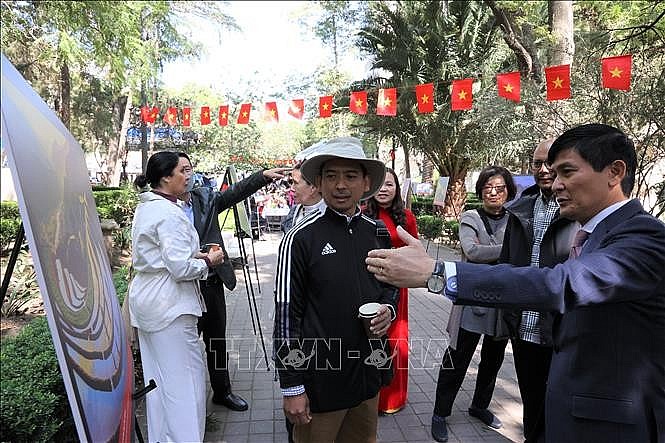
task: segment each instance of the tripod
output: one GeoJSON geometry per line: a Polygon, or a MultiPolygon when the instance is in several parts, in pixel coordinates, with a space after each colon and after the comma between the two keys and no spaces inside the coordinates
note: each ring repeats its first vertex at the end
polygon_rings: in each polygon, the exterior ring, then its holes
{"type": "MultiPolygon", "coordinates": [[[[247,298],[254,335],[257,335],[257,326],[267,369],[270,371],[265,343],[260,322],[260,318],[251,278],[251,274],[244,241],[245,236],[249,236],[251,240],[253,259],[258,291],[261,293],[261,289],[258,280],[258,266],[257,268],[254,246],[254,242],[250,226],[247,233],[243,228],[241,218],[241,213],[244,215],[243,220],[248,222],[246,209],[245,205],[249,206],[247,199],[237,203],[232,206],[235,226],[235,235],[237,239],[246,291],[247,298]]],[[[228,166],[224,176],[223,183],[230,185],[237,181],[235,174],[235,170],[228,166]]],[[[229,214],[228,211],[221,226],[222,230],[229,214]]]]}

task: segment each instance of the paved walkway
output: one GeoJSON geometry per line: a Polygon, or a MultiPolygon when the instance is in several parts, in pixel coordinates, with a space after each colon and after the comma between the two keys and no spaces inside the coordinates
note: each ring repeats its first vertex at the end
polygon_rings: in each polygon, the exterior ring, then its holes
{"type": "MultiPolygon", "coordinates": [[[[287,442],[281,394],[271,366],[267,368],[260,337],[255,335],[249,309],[248,296],[241,272],[238,270],[238,286],[233,292],[227,293],[228,339],[234,341],[230,349],[231,382],[234,392],[249,401],[250,407],[247,412],[234,412],[209,402],[205,442],[287,442]]],[[[408,402],[405,408],[393,416],[379,416],[378,437],[379,442],[412,442],[431,441],[430,428],[438,368],[447,344],[445,327],[452,304],[441,296],[428,293],[425,289],[412,289],[409,298],[409,319],[411,348],[408,402]]],[[[513,365],[512,348],[508,344],[505,361],[500,372],[490,409],[503,421],[504,427],[498,431],[490,428],[465,413],[471,401],[479,359],[479,346],[453,408],[453,414],[448,418],[450,442],[521,442],[521,404],[513,365]]],[[[257,276],[252,262],[250,267],[256,305],[269,363],[272,349],[273,307],[273,284],[277,248],[282,234],[271,231],[253,244],[258,274],[259,292],[257,286],[257,276]]],[[[430,255],[446,259],[460,259],[457,251],[441,246],[429,245],[430,255]]],[[[248,245],[247,251],[251,263],[252,247],[248,245]]]]}

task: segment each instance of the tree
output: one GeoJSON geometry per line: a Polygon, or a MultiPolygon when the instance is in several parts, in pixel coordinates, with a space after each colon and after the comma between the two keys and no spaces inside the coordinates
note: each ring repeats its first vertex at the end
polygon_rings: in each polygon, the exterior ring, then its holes
{"type": "MultiPolygon", "coordinates": [[[[431,160],[441,176],[450,177],[446,199],[445,216],[457,217],[463,209],[466,196],[464,183],[467,171],[483,146],[488,146],[489,138],[483,122],[479,120],[476,112],[450,112],[449,89],[452,79],[472,76],[481,80],[475,88],[479,92],[489,87],[486,74],[499,67],[508,54],[505,50],[496,50],[494,43],[495,30],[491,12],[476,2],[449,2],[428,1],[424,2],[371,2],[367,23],[360,32],[358,46],[372,57],[372,68],[386,73],[380,78],[372,78],[365,80],[374,87],[384,84],[401,87],[398,103],[398,118],[368,117],[363,120],[364,130],[380,134],[380,138],[395,138],[406,152],[421,152],[431,160]],[[421,115],[417,113],[413,89],[417,84],[434,80],[437,108],[433,114],[421,115]]],[[[506,108],[507,118],[512,118],[506,108]]]]}

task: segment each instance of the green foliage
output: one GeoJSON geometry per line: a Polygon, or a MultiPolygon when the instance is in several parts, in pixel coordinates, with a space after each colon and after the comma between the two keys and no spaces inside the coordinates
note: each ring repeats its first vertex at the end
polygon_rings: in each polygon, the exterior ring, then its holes
{"type": "Polygon", "coordinates": [[[0,204],[0,252],[5,251],[15,239],[21,221],[17,203],[12,201],[2,201],[0,204]]]}
{"type": "Polygon", "coordinates": [[[444,224],[444,220],[440,216],[432,215],[422,215],[416,217],[417,224],[418,230],[419,235],[427,239],[434,240],[442,236],[444,224]]]}
{"type": "MultiPolygon", "coordinates": [[[[24,251],[20,251],[11,276],[5,300],[2,306],[2,313],[4,316],[17,315],[25,311],[24,306],[40,294],[39,289],[33,264],[28,252],[24,251]]],[[[7,270],[3,269],[3,275],[7,270]]]]}
{"type": "Polygon", "coordinates": [[[114,272],[112,277],[119,303],[121,307],[128,292],[129,278],[129,266],[122,266],[114,272]]]}
{"type": "Polygon", "coordinates": [[[459,240],[459,229],[460,225],[459,221],[455,220],[444,220],[443,227],[443,232],[449,242],[453,243],[457,243],[459,240]]]}
{"type": "Polygon", "coordinates": [[[0,350],[0,396],[2,407],[0,411],[0,425],[3,441],[77,441],[75,427],[67,399],[64,385],[57,361],[49,329],[45,317],[38,317],[25,327],[16,337],[4,339],[0,350]]]}
{"type": "Polygon", "coordinates": [[[415,216],[424,215],[434,215],[435,211],[434,210],[433,202],[434,198],[432,197],[422,197],[414,196],[411,203],[411,210],[415,216]]]}
{"type": "Polygon", "coordinates": [[[101,219],[114,219],[120,227],[126,227],[131,225],[132,220],[135,209],[138,203],[138,196],[135,191],[128,187],[115,190],[93,191],[93,197],[94,197],[98,213],[101,219]]]}
{"type": "Polygon", "coordinates": [[[482,201],[478,198],[476,194],[474,193],[468,192],[467,195],[465,207],[465,211],[467,210],[471,210],[480,208],[483,206],[482,201]]]}

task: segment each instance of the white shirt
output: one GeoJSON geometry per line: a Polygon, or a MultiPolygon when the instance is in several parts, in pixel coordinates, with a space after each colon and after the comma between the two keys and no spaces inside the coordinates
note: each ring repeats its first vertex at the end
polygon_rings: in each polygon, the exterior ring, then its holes
{"type": "Polygon", "coordinates": [[[194,256],[199,249],[199,239],[196,231],[181,208],[176,204],[152,192],[145,192],[139,196],[140,201],[135,213],[132,231],[132,261],[135,274],[130,286],[128,295],[131,321],[132,325],[145,331],[152,332],[158,331],[167,326],[180,315],[187,314],[201,316],[205,308],[197,280],[207,278],[208,267],[203,259],[195,259],[194,256]]]}

